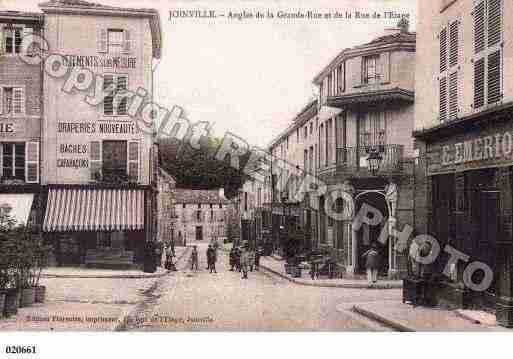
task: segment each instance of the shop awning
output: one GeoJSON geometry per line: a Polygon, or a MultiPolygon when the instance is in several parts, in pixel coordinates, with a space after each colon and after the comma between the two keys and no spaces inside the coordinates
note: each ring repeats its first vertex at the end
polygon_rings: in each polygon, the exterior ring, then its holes
{"type": "Polygon", "coordinates": [[[23,224],[27,224],[29,218],[30,212],[34,198],[34,194],[0,194],[0,211],[6,211],[15,220],[17,225],[23,224]]]}
{"type": "Polygon", "coordinates": [[[43,227],[43,231],[48,232],[85,231],[107,231],[140,230],[144,229],[144,191],[133,189],[99,189],[70,188],[66,189],[49,189],[47,204],[43,227]]]}

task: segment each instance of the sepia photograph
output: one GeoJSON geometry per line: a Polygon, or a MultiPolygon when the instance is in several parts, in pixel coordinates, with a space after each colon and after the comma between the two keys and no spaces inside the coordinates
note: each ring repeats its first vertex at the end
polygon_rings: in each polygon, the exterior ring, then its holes
{"type": "Polygon", "coordinates": [[[130,349],[139,339],[178,344],[185,333],[189,356],[212,355],[211,344],[223,351],[233,342],[235,355],[256,346],[254,354],[285,334],[293,335],[286,344],[300,353],[276,352],[275,356],[315,356],[314,352],[300,352],[304,341],[352,341],[352,332],[362,333],[353,355],[375,358],[381,346],[362,351],[374,337],[399,347],[410,334],[390,337],[393,332],[418,332],[419,345],[426,334],[458,334],[467,342],[474,332],[508,336],[513,324],[513,2],[506,0],[231,0],[0,0],[0,358],[45,358],[45,339],[25,336],[51,334],[52,342],[73,346],[89,358],[112,337],[129,357],[146,355],[130,349]],[[106,340],[94,350],[80,340],[98,334],[106,340]],[[204,348],[196,344],[199,337],[213,342],[204,348]],[[233,335],[221,344],[218,333],[233,335]]]}

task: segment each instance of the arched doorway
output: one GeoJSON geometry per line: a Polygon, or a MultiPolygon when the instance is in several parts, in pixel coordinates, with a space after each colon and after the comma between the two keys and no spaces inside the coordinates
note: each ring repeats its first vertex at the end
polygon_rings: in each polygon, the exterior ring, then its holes
{"type": "Polygon", "coordinates": [[[382,214],[383,218],[380,224],[375,226],[371,226],[364,223],[359,230],[354,233],[356,237],[355,246],[354,250],[357,258],[357,265],[355,269],[356,273],[365,273],[365,260],[362,256],[371,246],[374,242],[378,243],[378,247],[381,255],[381,264],[380,273],[385,275],[388,273],[389,261],[389,247],[388,242],[380,244],[378,240],[383,229],[388,224],[389,210],[385,199],[384,194],[378,191],[370,191],[359,194],[356,198],[355,205],[356,213],[359,213],[363,203],[376,209],[382,214]]]}

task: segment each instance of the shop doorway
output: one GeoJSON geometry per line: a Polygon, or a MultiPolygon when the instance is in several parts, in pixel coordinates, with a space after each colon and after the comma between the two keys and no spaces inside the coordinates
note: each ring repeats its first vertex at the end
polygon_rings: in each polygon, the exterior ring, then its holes
{"type": "Polygon", "coordinates": [[[360,195],[356,201],[356,214],[361,208],[365,204],[376,209],[382,214],[383,218],[380,224],[375,226],[370,226],[364,223],[356,233],[356,248],[353,249],[356,251],[357,260],[356,273],[365,273],[365,259],[361,257],[366,251],[370,249],[373,243],[377,243],[380,252],[381,264],[380,273],[385,275],[388,271],[388,267],[389,249],[388,242],[381,245],[378,241],[380,235],[383,228],[387,223],[389,214],[387,204],[383,195],[378,192],[368,192],[360,195]]]}
{"type": "Polygon", "coordinates": [[[203,227],[201,226],[196,226],[195,237],[197,242],[198,241],[202,241],[203,239],[203,227]]]}

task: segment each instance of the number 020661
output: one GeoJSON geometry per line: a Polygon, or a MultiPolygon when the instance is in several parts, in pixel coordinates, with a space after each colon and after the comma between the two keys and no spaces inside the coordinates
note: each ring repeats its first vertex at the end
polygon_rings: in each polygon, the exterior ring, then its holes
{"type": "Polygon", "coordinates": [[[5,347],[5,353],[8,354],[35,354],[37,353],[36,348],[36,346],[13,345],[9,346],[9,345],[5,347]]]}

